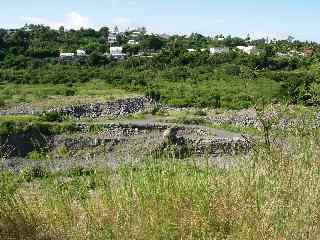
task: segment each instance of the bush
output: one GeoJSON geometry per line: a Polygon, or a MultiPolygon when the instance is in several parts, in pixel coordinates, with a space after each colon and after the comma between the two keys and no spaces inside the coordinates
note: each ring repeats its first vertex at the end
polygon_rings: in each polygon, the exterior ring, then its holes
{"type": "Polygon", "coordinates": [[[14,121],[5,121],[0,123],[0,135],[8,135],[6,134],[17,132],[17,123],[14,121]]]}
{"type": "Polygon", "coordinates": [[[45,156],[44,152],[36,150],[35,150],[31,152],[27,155],[27,157],[28,159],[36,161],[40,161],[46,159],[46,154],[45,156]]]}
{"type": "Polygon", "coordinates": [[[201,109],[198,109],[194,114],[194,115],[199,116],[207,116],[207,112],[201,109]]]}
{"type": "Polygon", "coordinates": [[[91,133],[97,133],[103,131],[103,126],[99,125],[91,124],[93,125],[90,125],[88,130],[90,134],[91,133]]]}
{"type": "Polygon", "coordinates": [[[49,174],[45,168],[39,166],[35,167],[32,167],[28,166],[30,167],[25,167],[25,168],[21,170],[19,176],[24,180],[28,182],[30,182],[34,180],[34,179],[41,178],[46,178],[50,175],[49,174]]]}
{"type": "Polygon", "coordinates": [[[2,98],[0,98],[0,108],[5,106],[6,104],[5,105],[5,100],[2,98]]]}
{"type": "Polygon", "coordinates": [[[42,121],[51,122],[62,122],[65,118],[61,113],[57,112],[45,112],[47,111],[44,112],[40,114],[40,118],[42,121]]]}
{"type": "Polygon", "coordinates": [[[157,105],[158,106],[154,106],[151,112],[152,115],[156,115],[160,112],[162,108],[161,107],[157,105]]]}
{"type": "Polygon", "coordinates": [[[239,76],[241,72],[241,69],[239,65],[231,64],[226,64],[224,68],[225,69],[225,73],[229,75],[235,76],[239,76]]]}
{"type": "Polygon", "coordinates": [[[65,96],[74,96],[75,94],[75,90],[71,89],[67,89],[65,93],[65,96]]]}
{"type": "Polygon", "coordinates": [[[161,97],[161,95],[159,91],[157,90],[151,90],[147,91],[145,95],[148,97],[150,97],[153,101],[158,102],[160,101],[161,97]]]}
{"type": "Polygon", "coordinates": [[[189,125],[200,125],[205,123],[205,119],[204,119],[200,117],[193,117],[183,116],[178,119],[178,123],[189,125]]]}
{"type": "Polygon", "coordinates": [[[73,177],[90,176],[95,175],[96,171],[95,169],[91,168],[86,168],[79,166],[77,167],[75,167],[69,170],[67,176],[72,177],[73,177]]]}

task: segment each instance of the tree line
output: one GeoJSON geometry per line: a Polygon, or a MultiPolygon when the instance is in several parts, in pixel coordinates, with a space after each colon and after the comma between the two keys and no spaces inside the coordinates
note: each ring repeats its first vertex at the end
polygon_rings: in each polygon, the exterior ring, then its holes
{"type": "Polygon", "coordinates": [[[27,25],[21,29],[9,30],[0,29],[0,79],[1,83],[32,84],[50,83],[55,84],[67,84],[71,85],[76,82],[85,82],[94,79],[100,79],[116,87],[144,93],[157,92],[160,96],[161,101],[168,104],[183,106],[205,106],[236,108],[248,107],[253,105],[261,97],[269,101],[288,101],[292,103],[302,103],[310,105],[316,105],[320,104],[319,75],[319,44],[312,42],[306,42],[286,40],[278,41],[274,40],[270,42],[265,39],[255,40],[227,36],[227,37],[218,36],[214,38],[206,37],[195,33],[188,36],[171,36],[166,38],[156,35],[141,35],[137,45],[128,45],[127,42],[130,37],[130,32],[119,34],[118,41],[129,55],[128,59],[121,61],[115,61],[104,55],[108,48],[106,41],[110,28],[104,27],[98,30],[91,29],[69,30],[62,29],[54,30],[42,25],[27,25]],[[240,45],[253,45],[258,46],[259,54],[248,55],[236,50],[225,54],[211,54],[207,51],[200,51],[201,48],[208,48],[214,46],[225,46],[234,47],[240,45]],[[62,62],[57,58],[60,51],[74,51],[83,48],[90,55],[86,58],[68,62],[62,62]],[[314,48],[314,53],[311,57],[293,56],[277,56],[277,52],[301,51],[305,48],[314,48]],[[149,57],[132,55],[141,51],[157,53],[149,57]],[[188,48],[198,49],[194,52],[187,52],[188,48]]]}

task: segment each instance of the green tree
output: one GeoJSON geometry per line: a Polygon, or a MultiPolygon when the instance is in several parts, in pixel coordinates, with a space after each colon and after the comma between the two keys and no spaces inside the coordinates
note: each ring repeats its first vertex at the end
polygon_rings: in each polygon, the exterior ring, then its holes
{"type": "Polygon", "coordinates": [[[89,55],[88,60],[89,65],[93,66],[97,66],[101,64],[101,62],[102,56],[96,51],[93,52],[89,55]]]}
{"type": "Polygon", "coordinates": [[[153,35],[149,35],[151,36],[146,36],[142,44],[145,50],[150,50],[157,51],[161,49],[165,44],[165,43],[160,37],[153,35]]]}

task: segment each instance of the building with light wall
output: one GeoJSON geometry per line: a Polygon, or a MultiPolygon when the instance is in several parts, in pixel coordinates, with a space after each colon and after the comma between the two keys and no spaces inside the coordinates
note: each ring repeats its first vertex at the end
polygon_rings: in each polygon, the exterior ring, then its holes
{"type": "Polygon", "coordinates": [[[256,46],[237,46],[237,50],[238,49],[242,52],[248,54],[254,54],[258,53],[256,46]]]}
{"type": "Polygon", "coordinates": [[[209,49],[210,54],[218,54],[229,53],[230,50],[229,47],[213,47],[209,49]]]}

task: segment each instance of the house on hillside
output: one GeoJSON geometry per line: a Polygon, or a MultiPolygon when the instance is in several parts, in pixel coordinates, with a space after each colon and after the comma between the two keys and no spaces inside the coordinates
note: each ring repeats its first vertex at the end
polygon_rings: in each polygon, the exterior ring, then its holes
{"type": "Polygon", "coordinates": [[[86,56],[86,52],[83,50],[76,50],[76,55],[79,56],[86,56]]]}
{"type": "Polygon", "coordinates": [[[136,38],[140,36],[141,34],[142,36],[142,33],[137,31],[133,31],[135,32],[132,32],[130,36],[134,38],[136,38]]]}
{"type": "Polygon", "coordinates": [[[117,27],[115,27],[113,31],[109,32],[108,39],[107,39],[109,44],[111,44],[109,45],[113,44],[117,42],[118,34],[119,36],[119,31],[117,27]]]}
{"type": "Polygon", "coordinates": [[[289,53],[279,52],[278,51],[275,55],[279,57],[289,57],[292,55],[289,53]]]}
{"type": "Polygon", "coordinates": [[[293,50],[289,51],[289,54],[291,57],[296,56],[304,56],[304,53],[302,52],[300,52],[296,50],[293,50]]]}
{"type": "Polygon", "coordinates": [[[110,56],[116,59],[122,59],[126,57],[126,54],[123,53],[123,48],[121,47],[110,47],[110,56]]]}
{"type": "Polygon", "coordinates": [[[139,42],[133,39],[132,39],[128,41],[128,44],[131,45],[138,45],[139,43],[139,42]]]}
{"type": "Polygon", "coordinates": [[[117,41],[117,34],[114,32],[110,32],[108,38],[108,43],[111,44],[118,42],[117,41]]]}
{"type": "Polygon", "coordinates": [[[237,46],[237,50],[238,49],[242,52],[248,54],[257,54],[258,52],[256,46],[237,46]]]}
{"type": "Polygon", "coordinates": [[[60,53],[60,58],[72,58],[76,55],[74,53],[60,53]]]}
{"type": "Polygon", "coordinates": [[[211,47],[209,50],[210,54],[224,54],[229,53],[230,50],[229,47],[211,47]]]}

